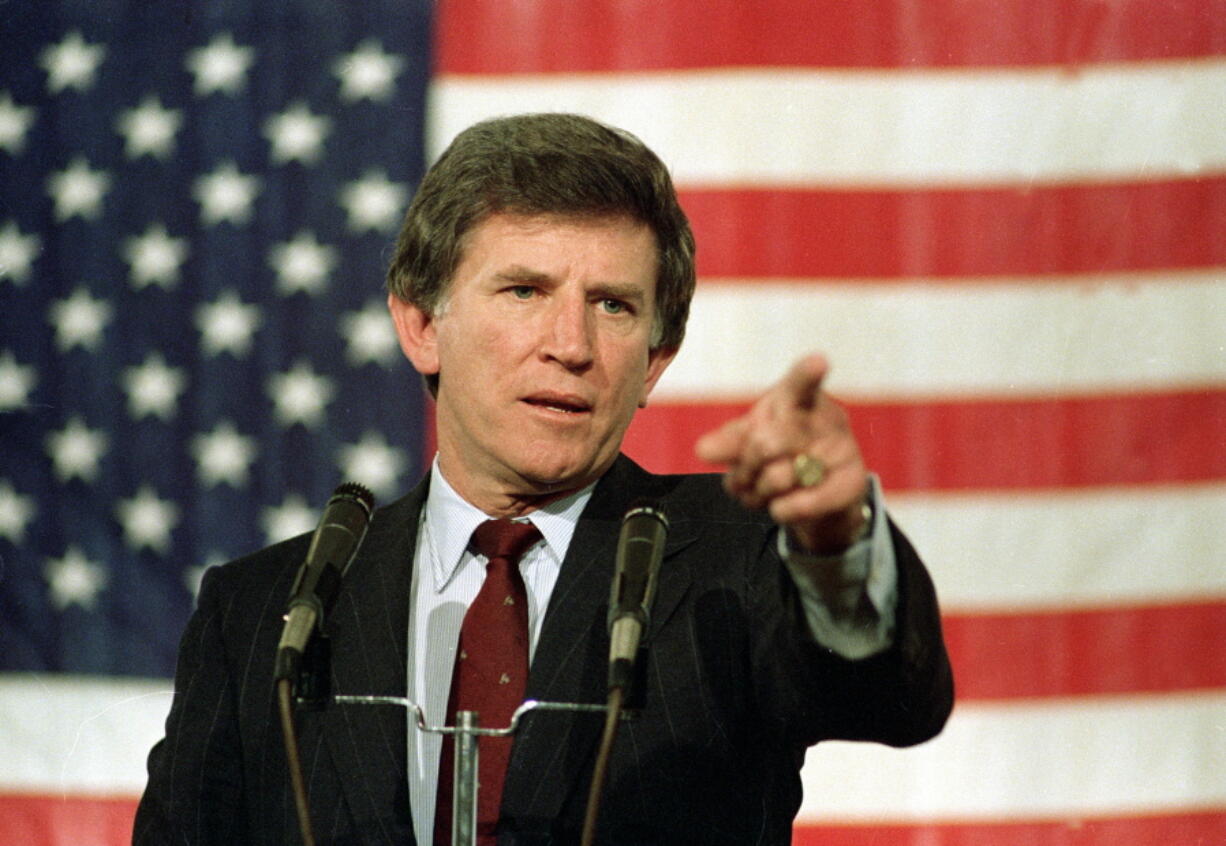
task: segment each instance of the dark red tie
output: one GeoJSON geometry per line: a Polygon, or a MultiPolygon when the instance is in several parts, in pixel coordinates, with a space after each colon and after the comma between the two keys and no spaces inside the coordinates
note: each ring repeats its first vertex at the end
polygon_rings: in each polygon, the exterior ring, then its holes
{"type": "MultiPolygon", "coordinates": [[[[477,711],[481,727],[500,728],[508,726],[512,713],[524,700],[528,670],[528,606],[525,586],[518,567],[519,557],[542,536],[533,525],[502,519],[483,522],[473,533],[473,546],[488,559],[486,578],[463,620],[449,700],[447,725],[454,725],[457,711],[477,711]]],[[[494,845],[503,787],[513,739],[486,737],[479,740],[478,845],[494,845]]],[[[440,763],[435,822],[435,846],[449,846],[451,838],[454,759],[453,736],[445,736],[440,763]]]]}

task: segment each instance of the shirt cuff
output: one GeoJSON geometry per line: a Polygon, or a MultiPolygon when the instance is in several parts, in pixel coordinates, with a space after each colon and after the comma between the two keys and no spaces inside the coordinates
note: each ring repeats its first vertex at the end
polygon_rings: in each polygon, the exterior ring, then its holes
{"type": "Polygon", "coordinates": [[[866,535],[842,554],[827,556],[809,554],[789,543],[785,530],[778,533],[779,552],[796,585],[810,633],[819,644],[850,660],[866,658],[888,649],[893,639],[897,593],[897,566],[879,482],[875,475],[869,475],[869,497],[873,520],[866,535]]]}

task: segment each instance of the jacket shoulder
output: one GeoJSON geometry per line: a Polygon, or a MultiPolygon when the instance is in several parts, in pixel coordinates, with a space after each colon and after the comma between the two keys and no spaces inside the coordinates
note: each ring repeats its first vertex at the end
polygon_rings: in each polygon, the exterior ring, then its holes
{"type": "Polygon", "coordinates": [[[679,522],[712,523],[770,528],[774,526],[766,512],[748,510],[724,491],[721,473],[656,474],[648,471],[623,456],[611,474],[615,482],[633,490],[640,499],[654,500],[660,505],[673,525],[679,522]]]}
{"type": "MultiPolygon", "coordinates": [[[[260,616],[270,613],[269,604],[278,606],[270,611],[278,617],[284,610],[284,604],[272,600],[289,600],[289,591],[298,570],[307,555],[313,534],[313,530],[280,541],[208,569],[201,582],[199,605],[218,604],[229,612],[235,612],[253,603],[260,604],[260,616]]],[[[393,536],[413,531],[424,495],[424,482],[408,494],[389,504],[376,509],[372,516],[367,534],[358,553],[359,560],[388,544],[393,536]]]]}

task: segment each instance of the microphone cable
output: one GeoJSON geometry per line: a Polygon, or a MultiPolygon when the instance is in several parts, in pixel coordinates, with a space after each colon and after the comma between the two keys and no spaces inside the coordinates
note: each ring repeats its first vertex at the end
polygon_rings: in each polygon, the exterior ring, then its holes
{"type": "Polygon", "coordinates": [[[294,722],[292,696],[292,682],[287,677],[277,680],[280,719],[293,795],[301,834],[304,846],[315,846],[315,842],[302,772],[300,756],[294,722]]]}
{"type": "Polygon", "coordinates": [[[595,765],[587,803],[581,841],[581,846],[593,846],[597,822],[599,815],[604,784],[608,770],[612,747],[617,734],[622,712],[625,692],[623,687],[617,686],[609,691],[605,722],[595,765]]]}

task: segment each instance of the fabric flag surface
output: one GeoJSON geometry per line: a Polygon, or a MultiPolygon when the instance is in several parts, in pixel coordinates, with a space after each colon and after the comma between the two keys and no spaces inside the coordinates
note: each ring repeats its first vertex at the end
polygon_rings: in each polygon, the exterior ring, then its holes
{"type": "Polygon", "coordinates": [[[310,526],[335,483],[353,477],[391,497],[419,475],[422,408],[381,313],[381,263],[420,168],[464,126],[489,115],[536,110],[581,111],[636,132],[671,166],[698,238],[700,279],[685,347],[630,431],[626,451],[655,472],[706,470],[691,454],[696,436],[740,411],[803,351],[823,350],[834,364],[829,388],[847,404],[870,467],[880,474],[891,510],[928,561],[941,595],[959,702],[944,734],[912,751],[834,742],[809,751],[796,844],[1074,846],[1226,843],[1226,227],[1226,3],[1221,0],[929,0],[489,0],[215,3],[192,13],[109,0],[22,5],[0,28],[0,663],[0,831],[19,844],[122,843],[167,706],[174,650],[200,568],[310,526]]]}
{"type": "Polygon", "coordinates": [[[691,455],[695,436],[735,413],[807,350],[823,350],[832,361],[831,390],[847,402],[870,467],[880,473],[891,508],[929,563],[942,598],[959,699],[951,724],[938,739],[908,752],[861,744],[825,744],[808,753],[797,844],[900,844],[1226,844],[1226,296],[1226,3],[1141,0],[1116,2],[904,0],[461,1],[440,5],[429,149],[436,152],[465,124],[507,110],[573,110],[594,115],[639,134],[672,168],[698,240],[699,284],[685,346],[628,436],[628,452],[657,472],[704,469],[691,455]]]}
{"type": "Polygon", "coordinates": [[[128,840],[148,748],[161,732],[177,646],[203,568],[313,527],[330,492],[343,480],[360,480],[387,502],[421,474],[423,407],[419,382],[399,352],[383,300],[384,259],[420,173],[432,5],[404,0],[177,4],[95,0],[7,4],[0,26],[0,601],[0,842],[7,844],[119,844],[128,840]]]}

